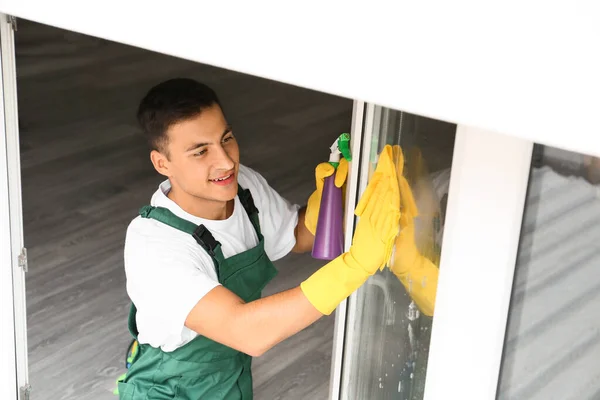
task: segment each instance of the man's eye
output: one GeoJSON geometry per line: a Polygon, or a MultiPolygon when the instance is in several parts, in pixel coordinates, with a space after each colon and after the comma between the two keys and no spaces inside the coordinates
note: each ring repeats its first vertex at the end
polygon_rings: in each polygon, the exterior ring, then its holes
{"type": "Polygon", "coordinates": [[[229,136],[225,138],[224,137],[223,142],[227,142],[234,139],[234,137],[233,136],[229,136]]]}
{"type": "Polygon", "coordinates": [[[204,155],[207,151],[205,148],[204,150],[202,150],[198,152],[194,153],[194,157],[200,156],[204,155]]]}

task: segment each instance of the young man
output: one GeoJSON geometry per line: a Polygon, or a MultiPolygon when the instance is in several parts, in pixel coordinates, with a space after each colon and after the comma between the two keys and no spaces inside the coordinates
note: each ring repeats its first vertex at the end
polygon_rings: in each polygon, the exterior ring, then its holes
{"type": "MultiPolygon", "coordinates": [[[[186,79],[174,79],[162,83],[151,89],[139,106],[138,119],[151,147],[150,158],[155,169],[167,178],[128,228],[125,246],[125,265],[128,292],[133,304],[129,321],[130,330],[141,344],[127,374],[118,387],[120,399],[252,399],[251,356],[259,356],[278,343],[332,312],[340,302],[352,293],[389,260],[398,230],[400,197],[391,147],[384,149],[376,170],[355,211],[359,218],[350,250],[321,268],[298,287],[261,299],[261,291],[276,273],[272,263],[292,251],[302,252],[311,250],[322,187],[320,183],[309,200],[308,211],[289,204],[271,188],[262,176],[239,163],[239,149],[232,129],[227,123],[215,93],[205,85],[186,79]]],[[[317,182],[334,172],[325,165],[317,167],[317,182]]],[[[337,183],[343,184],[345,168],[338,168],[337,183]]]]}

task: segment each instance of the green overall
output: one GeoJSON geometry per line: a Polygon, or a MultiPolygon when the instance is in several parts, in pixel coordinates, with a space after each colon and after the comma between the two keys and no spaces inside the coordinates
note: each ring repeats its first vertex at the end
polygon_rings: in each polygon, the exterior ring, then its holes
{"type": "MultiPolygon", "coordinates": [[[[118,383],[119,397],[123,400],[157,400],[161,399],[196,400],[202,399],[213,400],[252,400],[251,356],[199,335],[188,343],[172,352],[166,352],[144,343],[140,346],[123,381],[118,383]]],[[[246,302],[251,302],[260,298],[262,290],[277,272],[264,249],[264,238],[261,233],[258,217],[258,211],[254,205],[250,192],[238,187],[239,198],[255,229],[259,242],[257,246],[225,260],[220,245],[203,225],[197,226],[186,220],[179,218],[165,208],[146,206],[140,210],[140,215],[145,218],[152,218],[192,235],[198,244],[204,248],[213,259],[219,281],[222,285],[236,294],[246,302]]],[[[136,307],[132,304],[129,316],[129,329],[133,336],[137,339],[136,307]]]]}

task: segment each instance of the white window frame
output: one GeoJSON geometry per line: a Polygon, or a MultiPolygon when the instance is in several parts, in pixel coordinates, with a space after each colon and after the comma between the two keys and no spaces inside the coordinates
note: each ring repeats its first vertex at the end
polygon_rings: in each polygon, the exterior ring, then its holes
{"type": "MultiPolygon", "coordinates": [[[[350,164],[347,181],[345,211],[345,249],[348,250],[351,244],[355,221],[355,217],[353,212],[347,212],[356,208],[359,177],[358,179],[360,169],[352,166],[359,165],[362,156],[364,155],[361,149],[363,145],[363,130],[365,123],[365,113],[366,103],[359,101],[353,101],[353,114],[351,128],[351,146],[352,161],[350,164]]],[[[333,344],[329,394],[329,399],[338,399],[340,395],[341,381],[341,374],[344,351],[345,336],[351,334],[351,332],[346,332],[347,308],[347,300],[344,300],[337,308],[335,314],[334,337],[333,344]]]]}
{"type": "Polygon", "coordinates": [[[1,368],[0,389],[2,399],[15,399],[23,397],[28,384],[27,317],[26,311],[25,270],[19,266],[19,256],[24,248],[22,213],[20,157],[14,41],[14,29],[8,22],[7,14],[0,14],[0,33],[1,37],[0,62],[1,75],[0,90],[0,129],[2,136],[2,148],[0,152],[0,220],[0,229],[2,233],[2,239],[0,243],[0,299],[0,307],[1,313],[0,328],[2,335],[1,345],[2,363],[11,364],[1,368]]]}
{"type": "Polygon", "coordinates": [[[2,143],[0,150],[0,233],[1,240],[0,245],[0,353],[0,359],[0,399],[14,400],[18,397],[16,393],[17,371],[16,364],[15,331],[14,301],[13,290],[12,258],[10,220],[9,195],[7,190],[8,184],[8,167],[6,141],[6,131],[4,123],[4,100],[3,97],[0,101],[0,127],[2,143]]]}
{"type": "MultiPolygon", "coordinates": [[[[353,181],[347,196],[353,198],[354,202],[346,205],[346,212],[347,216],[345,237],[347,246],[346,250],[350,248],[356,220],[353,212],[359,197],[364,191],[367,185],[369,175],[370,153],[372,149],[372,140],[374,135],[379,129],[381,108],[369,102],[364,109],[364,127],[362,132],[356,132],[357,135],[361,135],[361,147],[355,153],[360,157],[353,157],[353,165],[359,166],[356,170],[356,175],[352,176],[353,181]]],[[[340,375],[337,397],[329,397],[333,399],[346,398],[350,380],[350,368],[343,368],[352,364],[356,355],[348,350],[355,339],[355,331],[356,321],[360,321],[363,307],[360,303],[363,299],[355,293],[348,298],[343,320],[336,318],[336,332],[339,324],[344,323],[346,328],[346,333],[340,345],[338,336],[334,338],[334,346],[341,346],[343,353],[342,368],[336,375],[340,375]]]]}
{"type": "Polygon", "coordinates": [[[533,142],[467,126],[458,125],[452,167],[439,276],[424,400],[459,399],[495,399],[498,382],[517,253],[529,176],[533,142]]]}

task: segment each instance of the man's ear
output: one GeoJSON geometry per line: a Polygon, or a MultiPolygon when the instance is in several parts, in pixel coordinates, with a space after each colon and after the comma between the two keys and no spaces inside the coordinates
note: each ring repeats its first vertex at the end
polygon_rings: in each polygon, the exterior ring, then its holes
{"type": "Polygon", "coordinates": [[[150,158],[153,165],[157,172],[169,178],[171,175],[169,167],[170,167],[170,163],[168,159],[165,155],[160,152],[156,150],[152,150],[150,154],[150,158]]]}

